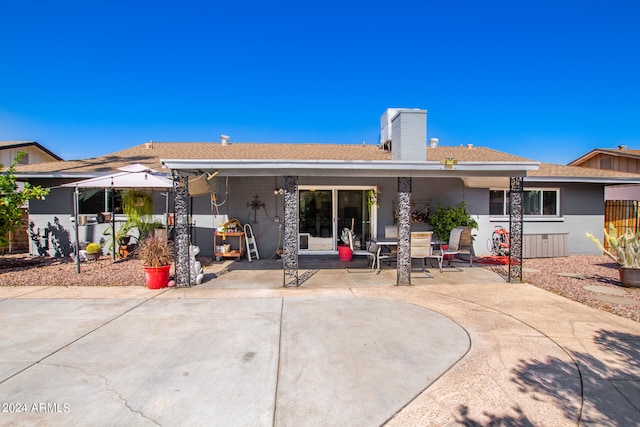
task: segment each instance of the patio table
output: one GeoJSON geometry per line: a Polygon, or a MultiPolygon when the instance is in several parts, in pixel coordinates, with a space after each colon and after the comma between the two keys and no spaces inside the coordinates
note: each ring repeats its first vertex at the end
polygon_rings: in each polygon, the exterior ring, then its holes
{"type": "MultiPolygon", "coordinates": [[[[374,242],[378,245],[378,249],[376,255],[375,261],[377,264],[376,273],[379,274],[380,270],[380,256],[382,247],[385,246],[389,248],[398,246],[398,241],[393,239],[382,238],[382,239],[373,238],[370,240],[374,242]]],[[[431,246],[436,246],[439,248],[443,245],[447,245],[447,242],[438,240],[431,241],[431,246]]]]}

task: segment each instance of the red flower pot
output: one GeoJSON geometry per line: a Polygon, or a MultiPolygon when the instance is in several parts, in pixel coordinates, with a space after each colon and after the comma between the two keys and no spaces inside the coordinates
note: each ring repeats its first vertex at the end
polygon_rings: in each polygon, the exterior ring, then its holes
{"type": "MultiPolygon", "coordinates": [[[[446,254],[448,255],[444,255],[443,258],[445,260],[451,260],[454,258],[454,254],[446,254]]],[[[448,245],[443,244],[442,246],[441,244],[441,249],[444,251],[448,249],[448,245]]]]}
{"type": "Polygon", "coordinates": [[[340,245],[339,247],[338,245],[338,250],[339,260],[343,262],[347,262],[351,261],[353,254],[351,249],[347,246],[340,245]]]}
{"type": "Polygon", "coordinates": [[[146,283],[149,289],[158,289],[166,287],[169,280],[171,265],[156,267],[152,267],[144,266],[146,283]]]}

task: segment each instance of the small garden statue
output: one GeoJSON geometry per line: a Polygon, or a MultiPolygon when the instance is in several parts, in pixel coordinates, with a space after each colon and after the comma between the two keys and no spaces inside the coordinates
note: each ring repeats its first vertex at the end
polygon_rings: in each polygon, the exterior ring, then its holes
{"type": "Polygon", "coordinates": [[[204,277],[204,272],[202,267],[201,262],[196,260],[196,255],[199,255],[200,250],[198,246],[191,245],[189,248],[189,257],[190,273],[190,277],[191,285],[196,284],[201,284],[204,277]]]}

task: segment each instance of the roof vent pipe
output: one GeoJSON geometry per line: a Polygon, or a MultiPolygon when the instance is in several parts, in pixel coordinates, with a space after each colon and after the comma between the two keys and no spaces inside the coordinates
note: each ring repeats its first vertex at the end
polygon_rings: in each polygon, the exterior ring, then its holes
{"type": "Polygon", "coordinates": [[[430,147],[432,148],[436,148],[438,146],[439,140],[438,138],[430,138],[429,143],[430,147]]]}
{"type": "Polygon", "coordinates": [[[220,141],[222,145],[229,145],[230,143],[230,136],[222,134],[221,136],[220,134],[220,141]]]}

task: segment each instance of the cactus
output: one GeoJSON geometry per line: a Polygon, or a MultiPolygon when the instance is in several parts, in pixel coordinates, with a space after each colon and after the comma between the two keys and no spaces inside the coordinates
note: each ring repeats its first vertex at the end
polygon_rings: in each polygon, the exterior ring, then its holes
{"type": "Polygon", "coordinates": [[[99,244],[95,243],[89,243],[86,247],[85,251],[87,252],[85,253],[100,253],[101,251],[101,247],[99,244]]]}
{"type": "Polygon", "coordinates": [[[621,268],[640,268],[640,232],[635,233],[628,229],[623,234],[619,235],[614,225],[610,222],[608,231],[604,230],[604,237],[608,243],[611,249],[607,251],[600,241],[590,233],[585,234],[591,239],[605,255],[609,257],[617,263],[621,268]]]}

